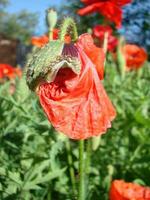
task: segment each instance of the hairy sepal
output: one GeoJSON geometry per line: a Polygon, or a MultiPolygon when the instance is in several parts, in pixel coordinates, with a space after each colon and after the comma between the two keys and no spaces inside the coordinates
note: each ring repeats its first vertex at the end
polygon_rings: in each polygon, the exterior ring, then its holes
{"type": "Polygon", "coordinates": [[[65,44],[61,41],[57,40],[58,41],[51,41],[43,47],[39,49],[31,55],[26,65],[27,71],[27,83],[29,87],[31,90],[35,90],[41,81],[45,81],[48,73],[51,71],[52,67],[52,63],[56,63],[54,62],[61,56],[64,45],[65,44]]]}

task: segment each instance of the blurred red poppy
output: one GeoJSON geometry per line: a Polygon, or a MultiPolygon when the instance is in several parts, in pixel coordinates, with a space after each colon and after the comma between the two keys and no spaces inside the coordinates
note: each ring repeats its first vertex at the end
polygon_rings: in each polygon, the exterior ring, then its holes
{"type": "Polygon", "coordinates": [[[150,200],[150,188],[148,187],[144,187],[137,184],[131,183],[127,183],[122,180],[115,180],[114,182],[113,180],[110,190],[110,200],[150,200]]]}
{"type": "Polygon", "coordinates": [[[99,75],[101,76],[101,72],[99,73],[99,67],[103,66],[104,54],[100,48],[95,47],[91,35],[87,34],[84,34],[79,37],[78,41],[74,44],[65,44],[63,49],[62,54],[63,61],[58,60],[58,63],[54,63],[62,66],[58,71],[53,81],[44,83],[42,82],[39,84],[38,93],[42,107],[47,115],[49,120],[57,130],[64,133],[70,138],[78,140],[81,139],[85,139],[94,136],[100,135],[106,132],[107,129],[111,127],[111,121],[116,117],[116,112],[103,87],[100,81],[99,75]],[[74,72],[69,66],[69,63],[66,61],[64,56],[69,57],[70,61],[76,59],[80,64],[81,69],[79,73],[74,72]]]}
{"type": "MultiPolygon", "coordinates": [[[[42,35],[44,36],[36,37],[32,37],[31,41],[32,45],[39,47],[41,47],[48,43],[49,41],[49,37],[46,35],[42,35]]],[[[53,29],[53,40],[57,40],[58,39],[58,35],[60,30],[58,29],[53,29]]],[[[70,43],[71,41],[71,37],[68,35],[66,35],[64,39],[65,43],[70,43]]]]}
{"type": "Polygon", "coordinates": [[[15,68],[8,64],[0,64],[0,79],[6,78],[11,79],[16,78],[14,77],[19,76],[20,77],[22,73],[20,69],[19,68],[15,68]]]}
{"type": "Polygon", "coordinates": [[[126,4],[131,2],[131,0],[98,0],[81,0],[86,6],[85,8],[81,8],[78,12],[78,14],[82,16],[85,15],[95,12],[99,12],[101,14],[109,20],[115,23],[118,28],[120,28],[122,20],[122,6],[124,6],[126,4]]]}
{"type": "Polygon", "coordinates": [[[14,71],[17,77],[21,78],[22,74],[22,70],[21,69],[17,67],[18,68],[14,68],[14,71]]]}
{"type": "Polygon", "coordinates": [[[93,36],[99,38],[101,40],[105,39],[104,38],[105,33],[106,33],[107,31],[108,35],[112,35],[113,30],[112,29],[109,25],[95,25],[93,29],[93,36]]]}
{"type": "Polygon", "coordinates": [[[125,57],[126,63],[126,69],[129,70],[139,69],[141,66],[142,68],[142,66],[147,59],[147,55],[146,51],[142,48],[136,45],[132,44],[127,44],[123,46],[123,53],[125,57]]]}
{"type": "Polygon", "coordinates": [[[49,39],[47,35],[42,35],[44,36],[36,37],[35,36],[31,38],[31,41],[32,45],[39,47],[41,47],[48,43],[49,39]]]}
{"type": "Polygon", "coordinates": [[[104,42],[104,38],[106,31],[108,34],[108,45],[107,47],[108,51],[114,51],[114,50],[116,47],[118,43],[118,39],[114,36],[112,34],[113,31],[111,27],[106,25],[96,25],[95,27],[94,25],[93,32],[93,37],[99,40],[98,41],[98,42],[100,46],[102,46],[104,42]]]}
{"type": "MultiPolygon", "coordinates": [[[[46,35],[42,35],[44,36],[35,37],[35,36],[31,38],[31,41],[32,45],[39,47],[41,47],[48,43],[49,39],[50,38],[46,35]]],[[[54,29],[53,32],[53,38],[54,40],[58,39],[58,35],[59,31],[58,29],[54,29]]]]}

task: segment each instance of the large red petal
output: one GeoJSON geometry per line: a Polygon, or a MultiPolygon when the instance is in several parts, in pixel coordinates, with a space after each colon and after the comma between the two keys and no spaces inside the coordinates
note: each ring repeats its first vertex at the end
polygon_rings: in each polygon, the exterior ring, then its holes
{"type": "Polygon", "coordinates": [[[79,53],[79,58],[82,64],[82,69],[80,75],[76,75],[68,69],[62,69],[57,76],[53,83],[46,83],[41,85],[39,89],[39,94],[40,102],[47,115],[49,120],[57,130],[64,133],[70,138],[78,140],[79,139],[85,139],[93,136],[100,135],[106,132],[107,128],[111,128],[111,120],[113,120],[116,114],[115,110],[108,97],[100,81],[96,70],[94,65],[79,46],[77,46],[79,53]]]}

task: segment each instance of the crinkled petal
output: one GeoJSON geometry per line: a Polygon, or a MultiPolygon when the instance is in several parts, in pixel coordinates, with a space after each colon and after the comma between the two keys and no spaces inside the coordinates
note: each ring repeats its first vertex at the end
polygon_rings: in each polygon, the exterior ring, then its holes
{"type": "Polygon", "coordinates": [[[100,81],[95,67],[91,61],[79,46],[77,43],[77,47],[79,52],[79,58],[82,64],[82,69],[80,75],[75,74],[67,68],[61,69],[53,83],[45,83],[40,85],[38,94],[40,99],[40,102],[44,110],[47,115],[49,120],[57,130],[64,133],[70,138],[78,140],[81,139],[85,139],[94,136],[100,135],[106,132],[107,128],[111,128],[111,120],[113,120],[116,114],[115,110],[106,93],[100,81]]]}
{"type": "Polygon", "coordinates": [[[83,49],[86,54],[91,60],[95,66],[100,79],[102,80],[104,76],[104,62],[105,56],[102,48],[99,48],[95,46],[93,39],[91,35],[87,33],[86,33],[84,35],[83,33],[80,37],[79,36],[78,43],[82,49],[83,49]]]}

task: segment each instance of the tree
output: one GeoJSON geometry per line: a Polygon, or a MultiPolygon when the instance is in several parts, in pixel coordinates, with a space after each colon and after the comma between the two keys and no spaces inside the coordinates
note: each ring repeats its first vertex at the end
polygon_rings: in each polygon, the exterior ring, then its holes
{"type": "Polygon", "coordinates": [[[24,42],[25,42],[34,34],[36,26],[38,22],[38,14],[29,12],[27,10],[23,10],[18,13],[11,14],[5,11],[5,7],[8,5],[9,1],[7,0],[0,0],[0,10],[2,11],[0,17],[0,32],[6,36],[14,39],[18,39],[24,42]]]}

